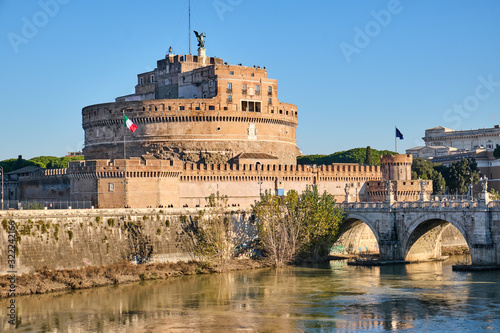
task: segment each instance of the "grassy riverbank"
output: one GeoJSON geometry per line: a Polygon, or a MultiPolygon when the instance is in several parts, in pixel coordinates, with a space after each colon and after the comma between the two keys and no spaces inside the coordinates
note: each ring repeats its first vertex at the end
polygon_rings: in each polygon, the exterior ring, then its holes
{"type": "MultiPolygon", "coordinates": [[[[56,270],[40,269],[33,273],[16,276],[16,296],[82,289],[135,282],[144,280],[167,279],[185,275],[206,274],[218,272],[216,265],[210,262],[193,260],[188,262],[166,263],[160,263],[137,265],[126,261],[106,266],[91,266],[79,269],[70,269],[56,270]]],[[[236,259],[231,261],[225,266],[227,271],[233,271],[261,268],[271,266],[270,262],[264,260],[236,259]]],[[[10,284],[8,280],[8,275],[2,275],[0,279],[0,298],[7,297],[10,284]]]]}

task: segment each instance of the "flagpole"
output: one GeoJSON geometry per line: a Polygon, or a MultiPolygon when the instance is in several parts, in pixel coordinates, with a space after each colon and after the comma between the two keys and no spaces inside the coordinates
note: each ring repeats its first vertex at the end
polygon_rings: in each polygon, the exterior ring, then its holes
{"type": "MultiPolygon", "coordinates": [[[[123,137],[123,147],[124,159],[126,159],[126,147],[125,143],[126,137],[125,133],[123,137]]],[[[123,114],[123,117],[124,115],[125,110],[122,110],[123,114]]],[[[124,120],[124,116],[123,118],[124,120]]]]}
{"type": "Polygon", "coordinates": [[[395,133],[394,131],[395,135],[395,150],[396,154],[398,152],[397,149],[397,134],[396,136],[397,131],[397,127],[395,125],[395,133]]]}

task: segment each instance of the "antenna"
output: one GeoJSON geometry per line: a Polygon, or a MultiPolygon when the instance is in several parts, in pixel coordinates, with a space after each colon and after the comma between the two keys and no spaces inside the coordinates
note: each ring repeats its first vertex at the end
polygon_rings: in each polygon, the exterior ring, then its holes
{"type": "Polygon", "coordinates": [[[190,23],[190,0],[188,0],[189,6],[189,11],[188,9],[189,17],[189,25],[188,29],[189,31],[188,30],[189,42],[189,55],[191,55],[191,35],[190,30],[191,32],[190,23]]]}

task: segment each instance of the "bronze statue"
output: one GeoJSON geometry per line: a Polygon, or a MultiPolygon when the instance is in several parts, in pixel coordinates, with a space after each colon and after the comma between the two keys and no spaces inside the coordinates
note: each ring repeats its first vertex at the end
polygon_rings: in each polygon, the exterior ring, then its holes
{"type": "Polygon", "coordinates": [[[197,31],[194,31],[194,32],[196,36],[198,41],[198,45],[200,48],[204,48],[204,42],[205,44],[204,37],[206,37],[205,31],[204,33],[203,31],[200,35],[197,31]]]}

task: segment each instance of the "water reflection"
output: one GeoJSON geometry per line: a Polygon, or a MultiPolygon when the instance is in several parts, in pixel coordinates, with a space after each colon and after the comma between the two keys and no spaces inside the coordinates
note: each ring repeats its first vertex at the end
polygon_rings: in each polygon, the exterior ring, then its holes
{"type": "MultiPolygon", "coordinates": [[[[359,329],[381,331],[406,329],[458,331],[468,330],[500,330],[500,278],[498,272],[477,272],[473,273],[451,272],[451,262],[440,262],[374,267],[349,267],[342,261],[333,261],[328,264],[275,270],[271,269],[215,275],[193,276],[163,281],[158,281],[66,293],[19,297],[17,301],[19,324],[17,331],[74,332],[105,332],[230,331],[351,331],[359,329]]],[[[0,302],[0,331],[6,331],[10,328],[6,316],[7,299],[0,302]]]]}

